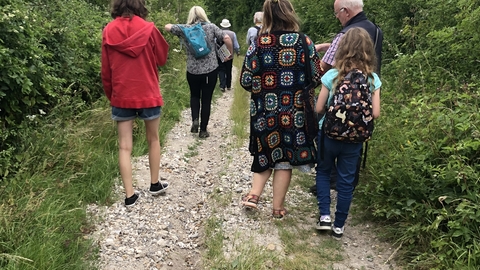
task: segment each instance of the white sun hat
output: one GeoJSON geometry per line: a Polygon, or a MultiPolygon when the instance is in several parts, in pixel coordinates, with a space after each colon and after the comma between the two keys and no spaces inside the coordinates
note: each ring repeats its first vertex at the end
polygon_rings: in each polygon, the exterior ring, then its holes
{"type": "Polygon", "coordinates": [[[228,19],[223,19],[220,25],[221,26],[225,28],[227,28],[231,26],[231,25],[228,19]]]}

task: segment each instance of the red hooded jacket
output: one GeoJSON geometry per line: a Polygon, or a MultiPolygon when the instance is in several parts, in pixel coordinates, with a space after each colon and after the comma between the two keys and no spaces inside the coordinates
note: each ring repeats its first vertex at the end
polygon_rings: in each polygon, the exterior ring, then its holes
{"type": "Polygon", "coordinates": [[[135,109],[163,106],[163,101],[160,89],[157,66],[163,66],[166,62],[169,46],[160,32],[152,22],[148,22],[137,16],[131,18],[118,17],[108,24],[103,30],[101,72],[102,80],[104,91],[112,106],[123,108],[137,108],[135,109]]]}

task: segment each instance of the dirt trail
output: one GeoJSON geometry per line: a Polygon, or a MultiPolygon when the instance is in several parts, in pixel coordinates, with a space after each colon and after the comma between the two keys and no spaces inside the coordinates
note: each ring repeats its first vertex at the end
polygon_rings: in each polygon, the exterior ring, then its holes
{"type": "MultiPolygon", "coordinates": [[[[137,157],[134,162],[134,173],[135,187],[141,194],[140,201],[131,211],[127,211],[123,205],[123,191],[120,181],[117,181],[118,201],[109,207],[90,206],[89,210],[98,220],[94,236],[100,247],[100,269],[203,269],[202,256],[206,221],[213,215],[223,221],[222,228],[225,236],[224,243],[224,253],[227,258],[236,255],[242,244],[248,242],[269,250],[278,252],[280,258],[285,256],[283,246],[278,234],[277,228],[271,218],[271,180],[266,186],[258,214],[253,219],[239,206],[240,197],[250,189],[251,175],[250,169],[251,158],[248,152],[248,142],[244,142],[240,148],[234,146],[237,138],[231,134],[230,108],[233,100],[233,90],[224,92],[213,106],[209,127],[210,137],[206,139],[199,139],[197,134],[190,133],[191,120],[189,109],[183,112],[181,121],[169,132],[166,143],[162,148],[161,174],[162,180],[171,183],[165,196],[152,197],[147,191],[149,184],[148,156],[137,157]],[[220,204],[212,199],[212,192],[226,201],[220,204]]],[[[347,222],[346,231],[342,241],[344,248],[340,255],[345,259],[339,262],[322,262],[321,265],[335,269],[400,269],[386,261],[394,252],[390,246],[379,241],[374,235],[370,226],[365,224],[351,225],[347,222]]],[[[312,196],[297,186],[292,186],[287,196],[287,205],[303,202],[312,196]]],[[[312,205],[311,213],[307,216],[308,222],[303,226],[311,226],[313,236],[309,240],[319,246],[328,236],[315,234],[314,225],[317,217],[316,206],[312,205]]],[[[290,212],[288,216],[302,222],[298,213],[290,212]]],[[[238,69],[234,68],[234,81],[237,81],[238,69]]]]}

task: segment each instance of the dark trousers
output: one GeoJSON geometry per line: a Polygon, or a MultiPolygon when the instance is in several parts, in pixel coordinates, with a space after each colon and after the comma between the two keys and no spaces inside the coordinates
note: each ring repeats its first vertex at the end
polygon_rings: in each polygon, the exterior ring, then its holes
{"type": "Polygon", "coordinates": [[[217,82],[217,75],[219,71],[215,70],[211,72],[206,74],[198,74],[200,75],[192,74],[187,72],[187,80],[189,85],[190,91],[190,104],[191,110],[192,120],[199,119],[199,115],[201,116],[200,121],[200,131],[206,131],[208,124],[211,111],[211,105],[213,93],[217,82]]]}
{"type": "Polygon", "coordinates": [[[232,77],[232,73],[233,59],[228,61],[221,63],[223,62],[219,61],[219,65],[218,72],[220,84],[220,88],[231,88],[232,77]]]}
{"type": "MultiPolygon", "coordinates": [[[[362,160],[363,147],[361,150],[360,148],[360,154],[356,167],[355,177],[353,183],[354,188],[358,185],[360,173],[361,166],[362,160]]],[[[330,185],[331,189],[336,189],[337,175],[336,162],[335,164],[334,162],[333,167],[330,177],[330,185]]]]}

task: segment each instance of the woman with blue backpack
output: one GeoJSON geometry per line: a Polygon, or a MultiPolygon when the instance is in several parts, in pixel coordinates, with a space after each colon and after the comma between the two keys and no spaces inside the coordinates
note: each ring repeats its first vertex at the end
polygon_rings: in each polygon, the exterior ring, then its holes
{"type": "Polygon", "coordinates": [[[232,56],[233,54],[233,46],[231,38],[214,24],[210,22],[203,8],[199,6],[194,6],[190,9],[186,24],[169,24],[165,25],[165,30],[181,38],[187,48],[187,79],[190,90],[190,103],[192,120],[191,133],[199,133],[199,138],[206,138],[210,136],[207,128],[211,111],[211,103],[214,89],[217,83],[218,65],[215,40],[223,40],[232,56]]]}
{"type": "Polygon", "coordinates": [[[370,140],[373,130],[373,120],[380,116],[380,93],[381,81],[375,72],[376,60],[374,45],[367,31],[362,28],[354,27],[346,32],[341,40],[335,55],[335,63],[332,69],[328,70],[322,77],[322,87],[316,103],[316,112],[324,115],[319,123],[320,129],[317,137],[318,155],[316,174],[317,197],[320,215],[319,219],[316,225],[317,230],[331,231],[333,238],[340,239],[343,235],[345,222],[347,218],[353,195],[355,175],[361,152],[363,142],[370,140]],[[334,165],[336,160],[337,180],[336,189],[338,193],[335,217],[333,224],[330,214],[330,174],[334,165]]]}

